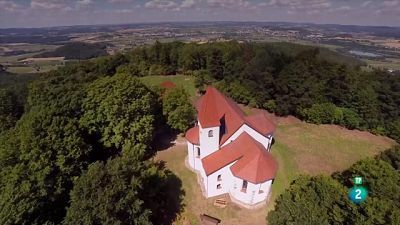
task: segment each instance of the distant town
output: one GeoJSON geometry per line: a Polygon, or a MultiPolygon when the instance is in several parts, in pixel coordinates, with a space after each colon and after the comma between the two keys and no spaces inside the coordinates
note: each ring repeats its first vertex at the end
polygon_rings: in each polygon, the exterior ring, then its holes
{"type": "Polygon", "coordinates": [[[360,59],[364,64],[365,69],[380,68],[396,74],[400,72],[400,27],[380,27],[337,25],[325,25],[270,22],[182,22],[178,23],[160,23],[111,25],[76,26],[26,29],[21,28],[9,29],[0,29],[0,63],[11,68],[15,72],[21,72],[20,67],[25,67],[27,63],[35,64],[35,68],[31,71],[22,68],[22,72],[34,72],[52,69],[56,66],[63,65],[64,60],[60,60],[58,64],[54,58],[49,59],[49,64],[45,64],[43,59],[38,63],[30,58],[41,53],[47,52],[71,42],[98,43],[105,44],[107,53],[112,55],[118,52],[124,52],[135,47],[154,43],[155,41],[166,42],[176,41],[202,43],[211,42],[221,42],[235,40],[239,42],[290,42],[325,47],[342,54],[360,59]]]}

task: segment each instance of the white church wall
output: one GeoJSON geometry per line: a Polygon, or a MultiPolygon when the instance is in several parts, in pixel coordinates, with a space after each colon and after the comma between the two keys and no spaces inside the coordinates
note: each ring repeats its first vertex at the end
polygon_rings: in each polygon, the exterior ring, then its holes
{"type": "Polygon", "coordinates": [[[227,193],[232,189],[233,183],[233,176],[231,172],[230,168],[234,163],[234,162],[230,164],[215,172],[211,174],[207,177],[207,197],[212,197],[227,193]],[[220,180],[219,181],[218,176],[220,176],[220,180]]]}
{"type": "Polygon", "coordinates": [[[260,184],[256,184],[249,182],[247,182],[247,186],[246,190],[242,189],[243,180],[239,178],[235,177],[233,178],[234,182],[233,188],[230,192],[231,196],[240,201],[246,204],[251,205],[259,203],[267,200],[267,197],[270,190],[271,182],[271,181],[264,182],[261,186],[261,187],[265,188],[265,192],[260,193],[260,184]]]}
{"type": "MultiPolygon", "coordinates": [[[[223,143],[221,147],[222,147],[228,144],[236,139],[244,132],[246,132],[247,133],[257,141],[260,142],[268,151],[269,146],[271,141],[270,138],[264,136],[259,133],[252,128],[245,124],[244,124],[226,141],[223,143]]],[[[272,140],[272,137],[271,138],[272,140]]]]}
{"type": "Polygon", "coordinates": [[[269,138],[264,136],[258,132],[256,131],[252,128],[245,124],[246,125],[243,125],[245,131],[252,137],[259,142],[268,150],[269,150],[269,146],[270,140],[269,138]]]}
{"type": "Polygon", "coordinates": [[[188,162],[190,167],[194,169],[195,169],[194,154],[194,148],[193,144],[192,144],[188,141],[187,141],[188,157],[188,162]]]}
{"type": "MultiPolygon", "coordinates": [[[[202,128],[200,122],[198,122],[199,128],[199,138],[200,146],[187,142],[189,166],[199,172],[200,178],[206,197],[212,197],[227,193],[230,193],[230,196],[246,204],[251,205],[266,201],[271,190],[272,181],[270,180],[260,184],[255,184],[248,182],[246,191],[242,191],[243,180],[232,175],[230,168],[234,163],[234,162],[226,166],[207,177],[204,170],[201,159],[220,149],[219,142],[219,134],[220,130],[219,127],[202,128]],[[208,137],[209,131],[212,131],[213,135],[212,137],[208,137]],[[198,156],[197,148],[200,148],[200,156],[198,156]],[[218,180],[218,175],[221,175],[221,180],[218,180]]],[[[222,147],[234,140],[244,132],[248,133],[252,137],[263,145],[268,151],[272,140],[272,134],[267,137],[262,135],[249,126],[245,124],[237,130],[227,141],[223,143],[222,147]]]]}
{"type": "Polygon", "coordinates": [[[198,171],[199,171],[203,168],[201,160],[202,156],[202,150],[201,146],[195,145],[193,147],[194,151],[193,149],[194,160],[193,158],[194,164],[194,169],[198,171]],[[198,147],[200,150],[200,155],[198,155],[198,147]]]}
{"type": "Polygon", "coordinates": [[[270,192],[271,184],[272,184],[272,180],[270,180],[260,184],[256,184],[258,185],[258,192],[257,190],[254,196],[253,203],[251,204],[256,204],[262,202],[262,201],[266,201],[270,192]]]}
{"type": "Polygon", "coordinates": [[[200,182],[201,182],[205,192],[206,197],[209,197],[207,196],[208,188],[208,181],[207,176],[203,167],[201,163],[201,168],[198,170],[200,174],[200,180],[201,178],[200,182]]]}
{"type": "Polygon", "coordinates": [[[201,150],[202,151],[201,158],[203,158],[211,154],[219,149],[219,127],[204,128],[203,129],[199,121],[199,127],[200,133],[199,135],[201,150]],[[211,131],[212,133],[212,137],[209,137],[209,132],[211,131]]]}

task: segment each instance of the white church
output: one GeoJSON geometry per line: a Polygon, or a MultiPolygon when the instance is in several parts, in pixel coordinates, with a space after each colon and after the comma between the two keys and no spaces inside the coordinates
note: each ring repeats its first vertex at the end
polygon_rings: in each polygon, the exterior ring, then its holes
{"type": "Polygon", "coordinates": [[[208,87],[205,94],[199,100],[196,104],[198,115],[198,120],[195,127],[191,128],[186,134],[188,153],[187,163],[189,167],[197,173],[203,194],[207,198],[225,194],[229,194],[231,201],[248,208],[254,208],[266,203],[271,191],[271,187],[277,171],[277,164],[270,152],[275,126],[263,113],[247,116],[243,112],[233,100],[225,96],[216,89],[212,87],[208,87]]]}

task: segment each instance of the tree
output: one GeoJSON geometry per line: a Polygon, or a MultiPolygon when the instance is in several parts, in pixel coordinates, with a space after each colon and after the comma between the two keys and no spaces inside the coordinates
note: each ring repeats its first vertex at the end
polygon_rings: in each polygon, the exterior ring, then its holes
{"type": "Polygon", "coordinates": [[[394,224],[392,225],[399,224],[400,220],[400,212],[399,208],[400,204],[400,174],[388,163],[379,159],[395,159],[396,151],[388,150],[383,153],[376,159],[368,159],[359,161],[343,172],[334,174],[333,177],[349,188],[353,185],[352,181],[355,176],[359,176],[363,177],[363,184],[367,189],[369,193],[367,201],[356,208],[357,212],[354,217],[355,221],[351,224],[394,224]]]}
{"type": "Polygon", "coordinates": [[[327,124],[340,123],[343,119],[343,114],[342,110],[331,103],[325,103],[321,104],[313,104],[311,108],[309,108],[302,110],[302,114],[304,118],[307,122],[309,122],[317,124],[327,124]]]}
{"type": "Polygon", "coordinates": [[[398,119],[394,121],[389,120],[387,121],[387,125],[386,125],[388,130],[389,136],[395,140],[399,143],[400,143],[400,119],[398,119]]]}
{"type": "Polygon", "coordinates": [[[322,224],[343,224],[352,220],[353,209],[348,200],[346,190],[336,181],[329,177],[323,176],[312,177],[302,176],[293,182],[288,190],[287,190],[277,199],[275,209],[268,214],[268,224],[272,225],[297,224],[321,225],[322,224]]]}
{"type": "Polygon", "coordinates": [[[18,118],[18,111],[20,111],[17,101],[16,97],[9,91],[5,89],[0,89],[0,133],[12,127],[15,123],[18,118]]]}
{"type": "Polygon", "coordinates": [[[208,65],[207,67],[210,72],[211,76],[218,80],[222,79],[223,78],[224,70],[223,60],[222,56],[222,52],[218,49],[213,49],[211,50],[211,54],[209,57],[208,61],[208,65]]]}
{"type": "Polygon", "coordinates": [[[118,157],[105,163],[97,162],[89,166],[88,171],[83,174],[74,184],[74,188],[71,192],[71,205],[67,210],[67,214],[65,218],[65,224],[80,224],[84,225],[101,224],[114,224],[121,225],[125,224],[144,225],[151,224],[150,219],[151,211],[143,207],[143,199],[140,199],[140,192],[146,191],[142,187],[146,174],[152,168],[146,168],[141,161],[128,158],[118,157]]]}
{"type": "Polygon", "coordinates": [[[142,147],[138,145],[130,149],[123,152],[122,156],[109,160],[105,163],[99,162],[90,165],[87,171],[75,182],[74,187],[71,193],[71,204],[67,211],[65,220],[65,224],[80,224],[84,225],[99,224],[118,224],[122,225],[127,224],[141,225],[154,224],[170,224],[181,208],[181,183],[170,179],[174,177],[170,172],[165,170],[159,165],[152,162],[142,160],[143,154],[146,150],[142,147]],[[174,189],[176,197],[169,192],[171,180],[175,183],[174,189]]]}
{"type": "Polygon", "coordinates": [[[68,194],[72,187],[72,180],[79,176],[81,171],[86,168],[92,148],[83,140],[81,131],[77,120],[58,115],[45,108],[35,107],[22,117],[17,126],[0,141],[0,165],[2,169],[1,173],[0,188],[0,224],[58,224],[64,216],[66,206],[68,202],[68,194]]]}
{"type": "Polygon", "coordinates": [[[398,145],[396,146],[391,148],[381,153],[378,157],[378,159],[380,159],[390,164],[394,169],[399,170],[400,170],[400,146],[398,145]]]}
{"type": "Polygon", "coordinates": [[[186,131],[193,123],[195,119],[195,110],[192,105],[190,101],[188,93],[181,87],[177,87],[167,91],[166,92],[163,97],[163,113],[165,117],[166,115],[167,120],[167,124],[172,128],[181,131],[186,131]]]}
{"type": "Polygon", "coordinates": [[[353,165],[348,169],[339,174],[335,174],[334,177],[346,186],[349,187],[353,186],[352,180],[355,176],[359,176],[363,177],[363,184],[369,191],[369,196],[376,197],[381,200],[390,201],[398,207],[400,206],[400,174],[388,163],[384,161],[375,159],[366,159],[358,162],[353,165]]]}
{"type": "Polygon", "coordinates": [[[361,120],[357,113],[350,109],[346,108],[341,108],[341,109],[343,113],[343,119],[339,124],[346,127],[351,129],[355,129],[359,128],[361,120]]]}
{"type": "Polygon", "coordinates": [[[95,81],[87,89],[87,93],[83,103],[83,109],[84,113],[80,121],[82,126],[86,128],[91,135],[98,137],[100,142],[106,147],[114,147],[118,149],[131,146],[138,144],[149,144],[153,136],[155,117],[156,99],[153,93],[137,79],[131,76],[124,74],[118,74],[112,77],[105,77],[95,81]]]}

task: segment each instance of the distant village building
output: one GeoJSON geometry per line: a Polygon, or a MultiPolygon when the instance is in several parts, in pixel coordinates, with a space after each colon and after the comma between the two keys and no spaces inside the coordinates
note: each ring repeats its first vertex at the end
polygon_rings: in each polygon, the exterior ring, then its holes
{"type": "Polygon", "coordinates": [[[191,128],[186,134],[188,149],[187,165],[197,173],[203,194],[207,198],[224,194],[228,194],[233,202],[248,208],[254,208],[266,203],[271,191],[271,187],[277,171],[278,166],[270,152],[275,126],[263,113],[247,116],[243,112],[233,100],[225,96],[216,89],[212,87],[208,87],[205,94],[201,97],[196,106],[198,113],[198,121],[195,127],[191,128]]]}

